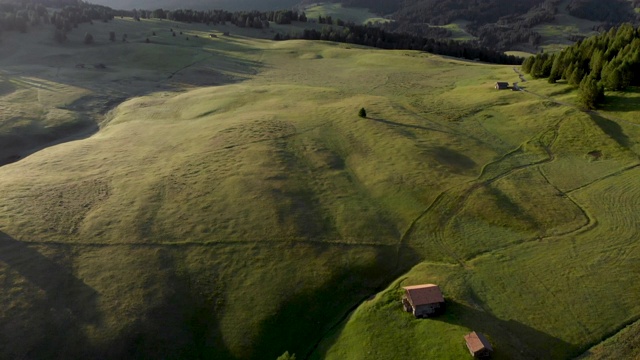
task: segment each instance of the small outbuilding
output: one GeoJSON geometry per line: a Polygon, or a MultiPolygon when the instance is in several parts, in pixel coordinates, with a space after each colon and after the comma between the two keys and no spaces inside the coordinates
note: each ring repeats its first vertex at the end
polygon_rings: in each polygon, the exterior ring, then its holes
{"type": "Polygon", "coordinates": [[[441,291],[437,285],[433,284],[424,284],[422,285],[418,285],[403,287],[405,291],[402,301],[404,310],[413,314],[417,318],[433,316],[443,312],[445,305],[445,301],[441,291]]]}
{"type": "Polygon", "coordinates": [[[509,83],[507,82],[496,82],[495,87],[496,90],[501,90],[508,89],[509,87],[509,83]]]}
{"type": "Polygon", "coordinates": [[[468,349],[473,357],[479,359],[486,359],[490,358],[493,351],[492,346],[483,334],[474,331],[464,336],[465,342],[468,349]]]}

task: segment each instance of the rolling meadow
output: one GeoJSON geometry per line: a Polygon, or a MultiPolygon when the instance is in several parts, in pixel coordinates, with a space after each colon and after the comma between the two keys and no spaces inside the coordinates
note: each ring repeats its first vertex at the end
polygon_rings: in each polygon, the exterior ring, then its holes
{"type": "Polygon", "coordinates": [[[640,318],[640,255],[638,221],[640,154],[637,94],[633,91],[617,94],[601,112],[584,112],[572,105],[577,94],[566,85],[531,80],[520,84],[526,91],[495,91],[495,81],[520,81],[513,67],[464,61],[413,51],[387,51],[346,44],[297,40],[273,42],[271,31],[127,18],[78,26],[63,45],[55,43],[49,28],[1,36],[0,62],[0,352],[10,358],[163,358],[274,359],[288,350],[300,359],[461,359],[469,356],[461,336],[473,329],[485,333],[495,348],[495,359],[548,359],[593,358],[613,350],[628,355],[638,323],[615,335],[640,318]],[[446,314],[420,321],[400,309],[401,286],[423,283],[439,283],[447,302],[446,314]],[[109,31],[127,35],[127,42],[108,40],[109,31]],[[85,31],[93,33],[95,44],[82,44],[85,31]],[[362,106],[368,111],[365,119],[357,116],[362,106]]]}

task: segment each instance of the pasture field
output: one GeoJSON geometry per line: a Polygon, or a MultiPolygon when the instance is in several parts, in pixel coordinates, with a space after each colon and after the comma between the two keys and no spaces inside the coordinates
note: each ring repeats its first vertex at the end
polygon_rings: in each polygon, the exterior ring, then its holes
{"type": "Polygon", "coordinates": [[[464,20],[460,20],[443,26],[437,26],[450,30],[452,34],[451,39],[458,41],[466,41],[475,40],[476,37],[468,33],[465,29],[466,25],[470,22],[464,20]]]}
{"type": "Polygon", "coordinates": [[[352,22],[356,24],[379,23],[384,23],[390,21],[375,14],[364,8],[358,8],[344,7],[339,3],[318,3],[304,8],[304,12],[308,19],[317,21],[318,17],[321,16],[325,17],[330,16],[335,21],[339,19],[348,22],[352,22]]]}
{"type": "Polygon", "coordinates": [[[24,157],[0,168],[0,353],[13,358],[162,358],[273,359],[287,351],[301,358],[357,359],[466,358],[462,336],[473,329],[484,332],[495,346],[497,359],[570,358],[579,355],[640,318],[638,223],[639,128],[630,123],[634,109],[625,108],[622,94],[614,111],[594,115],[554,101],[554,90],[562,101],[574,96],[573,91],[535,81],[525,83],[533,93],[493,90],[494,82],[519,80],[512,67],[456,60],[413,51],[384,51],[347,44],[299,41],[274,42],[265,39],[265,32],[160,21],[117,20],[74,28],[67,44],[54,44],[49,29],[2,37],[0,65],[0,107],[12,116],[0,120],[0,135],[14,143],[3,155],[24,157]],[[447,300],[447,312],[439,318],[418,321],[400,310],[400,286],[424,282],[440,283],[447,300]],[[108,31],[128,34],[128,42],[108,42],[108,31]],[[97,42],[92,45],[82,45],[83,34],[91,30],[97,42]],[[362,106],[368,111],[366,119],[356,116],[362,106]]]}

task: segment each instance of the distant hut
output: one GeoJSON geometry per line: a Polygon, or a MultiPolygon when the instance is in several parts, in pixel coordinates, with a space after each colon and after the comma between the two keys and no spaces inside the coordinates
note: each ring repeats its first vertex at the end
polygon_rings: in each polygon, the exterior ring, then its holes
{"type": "Polygon", "coordinates": [[[217,35],[215,34],[210,34],[210,36],[209,34],[210,38],[217,38],[217,35]]]}
{"type": "Polygon", "coordinates": [[[473,357],[479,359],[486,359],[490,358],[493,351],[492,346],[483,334],[474,331],[464,336],[465,342],[468,349],[473,357]]]}
{"type": "Polygon", "coordinates": [[[507,82],[496,82],[495,87],[496,90],[501,90],[508,89],[509,87],[509,83],[507,82]]]}
{"type": "Polygon", "coordinates": [[[422,284],[424,285],[419,285],[403,287],[405,291],[405,295],[403,296],[402,303],[405,311],[413,313],[416,318],[432,316],[437,314],[444,310],[445,302],[441,291],[437,285],[431,284],[422,284]]]}

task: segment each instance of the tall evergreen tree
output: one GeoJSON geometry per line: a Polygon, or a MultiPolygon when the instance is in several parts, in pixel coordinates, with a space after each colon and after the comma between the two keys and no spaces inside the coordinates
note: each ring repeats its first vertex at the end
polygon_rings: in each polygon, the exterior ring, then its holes
{"type": "Polygon", "coordinates": [[[573,71],[568,79],[568,83],[573,86],[575,87],[579,87],[584,77],[584,72],[583,74],[582,69],[574,64],[573,69],[573,71]]]}
{"type": "Polygon", "coordinates": [[[548,82],[550,83],[554,83],[562,78],[562,75],[564,71],[564,66],[562,54],[561,52],[559,55],[555,56],[549,75],[549,79],[548,82]]]}
{"type": "Polygon", "coordinates": [[[603,102],[604,96],[604,90],[602,86],[598,84],[597,80],[592,76],[586,76],[581,82],[579,87],[580,91],[578,98],[578,103],[588,109],[595,109],[599,103],[603,102]]]}
{"type": "Polygon", "coordinates": [[[521,67],[522,71],[525,73],[529,74],[531,71],[532,66],[535,61],[536,57],[535,56],[531,56],[527,58],[526,58],[521,67]]]}

